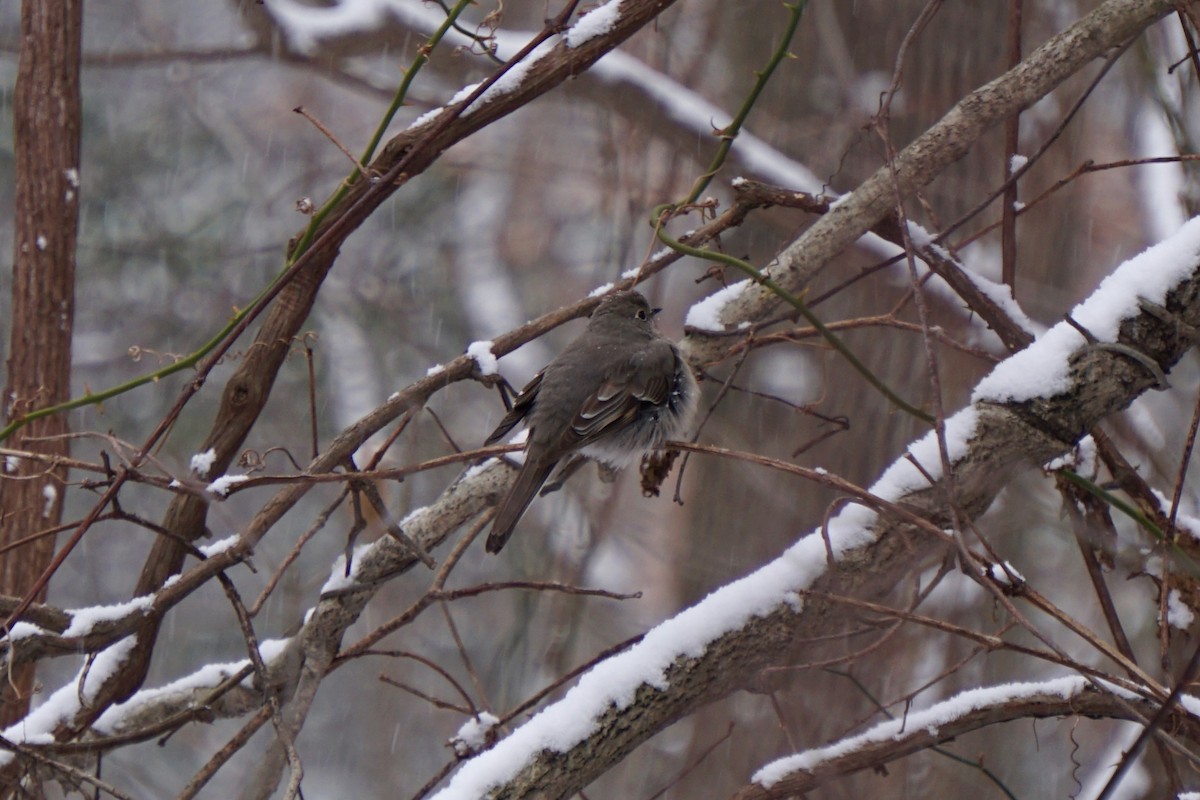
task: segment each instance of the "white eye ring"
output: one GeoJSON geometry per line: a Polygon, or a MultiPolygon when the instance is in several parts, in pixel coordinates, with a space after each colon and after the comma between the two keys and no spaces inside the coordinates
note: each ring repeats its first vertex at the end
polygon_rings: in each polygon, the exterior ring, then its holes
{"type": "Polygon", "coordinates": [[[647,320],[647,312],[643,309],[638,309],[636,313],[637,319],[642,320],[647,320]]]}

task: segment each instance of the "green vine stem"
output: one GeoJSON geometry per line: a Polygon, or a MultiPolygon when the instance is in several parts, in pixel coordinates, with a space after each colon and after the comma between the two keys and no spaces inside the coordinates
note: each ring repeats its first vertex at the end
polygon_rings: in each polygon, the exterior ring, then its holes
{"type": "Polygon", "coordinates": [[[1174,556],[1187,574],[1193,578],[1200,577],[1200,566],[1173,541],[1169,540],[1164,531],[1139,509],[1096,484],[1069,469],[1064,468],[1057,471],[1068,481],[1119,511],[1159,541],[1168,543],[1174,556]]]}
{"type": "MultiPolygon", "coordinates": [[[[394,116],[403,105],[412,84],[422,67],[428,62],[430,54],[454,26],[461,15],[467,8],[474,4],[473,0],[460,0],[449,10],[445,20],[423,45],[418,48],[418,54],[406,71],[396,94],[372,136],[358,164],[365,165],[369,163],[394,116]]],[[[314,213],[306,230],[288,256],[288,264],[292,263],[308,249],[327,216],[340,205],[352,186],[361,176],[361,169],[356,166],[324,204],[314,213]]]]}
{"type": "MultiPolygon", "coordinates": [[[[199,348],[173,363],[96,393],[89,392],[61,403],[21,414],[0,429],[0,442],[4,442],[16,431],[35,420],[89,405],[95,405],[149,383],[155,383],[173,374],[192,367],[224,341],[246,316],[257,309],[260,300],[270,292],[312,243],[324,219],[343,201],[351,186],[360,176],[360,170],[356,167],[311,219],[302,237],[288,255],[285,267],[250,303],[233,315],[219,331],[199,348]]],[[[419,49],[416,57],[406,71],[394,98],[368,144],[360,163],[365,164],[370,161],[387,128],[401,107],[418,72],[429,61],[429,55],[454,25],[465,9],[472,5],[472,0],[460,0],[449,11],[446,19],[419,49]]]]}
{"type": "Polygon", "coordinates": [[[732,121],[724,128],[716,132],[721,142],[714,157],[707,170],[698,177],[687,197],[677,206],[685,206],[696,202],[726,160],[734,142],[750,112],[777,67],[785,57],[789,57],[789,48],[807,4],[807,0],[801,0],[793,5],[783,4],[790,11],[789,18],[779,45],[771,56],[763,70],[756,73],[756,82],[732,121]]]}
{"type": "Polygon", "coordinates": [[[652,213],[657,238],[669,247],[684,254],[728,265],[740,270],[787,302],[803,316],[837,352],[843,356],[866,380],[898,408],[932,425],[933,417],[899,397],[865,366],[834,333],[827,328],[806,306],[800,298],[792,294],[749,263],[722,253],[688,246],[671,237],[665,230],[665,221],[679,209],[695,203],[725,162],[736,138],[763,90],[778,66],[789,53],[789,48],[808,1],[800,0],[794,4],[783,4],[790,11],[788,21],[778,46],[771,55],[765,67],[757,73],[754,85],[729,125],[717,132],[721,141],[710,165],[696,180],[686,199],[678,203],[659,205],[652,213]]]}
{"type": "MultiPolygon", "coordinates": [[[[197,350],[169,365],[96,393],[89,392],[58,404],[28,412],[17,417],[0,430],[0,442],[4,442],[16,431],[35,420],[78,408],[99,403],[149,383],[154,383],[177,372],[192,367],[222,342],[247,314],[257,306],[257,299],[233,316],[219,332],[197,350]]],[[[259,294],[259,298],[274,286],[275,280],[259,294]]]]}
{"type": "Polygon", "coordinates": [[[899,409],[929,424],[934,424],[935,420],[930,414],[910,404],[894,392],[873,373],[805,304],[801,298],[790,292],[768,276],[749,263],[724,253],[689,246],[671,237],[665,230],[662,221],[672,208],[669,204],[655,209],[655,214],[660,221],[657,227],[657,237],[667,246],[684,254],[733,267],[743,272],[757,283],[765,287],[789,304],[857,371],[875,388],[899,409]]]}

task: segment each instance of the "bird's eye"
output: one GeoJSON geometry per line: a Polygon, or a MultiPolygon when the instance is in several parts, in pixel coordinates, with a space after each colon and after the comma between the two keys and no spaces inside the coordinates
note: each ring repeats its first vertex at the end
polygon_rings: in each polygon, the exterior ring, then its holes
{"type": "Polygon", "coordinates": [[[645,309],[638,309],[636,313],[637,319],[642,320],[647,320],[647,313],[645,309]]]}

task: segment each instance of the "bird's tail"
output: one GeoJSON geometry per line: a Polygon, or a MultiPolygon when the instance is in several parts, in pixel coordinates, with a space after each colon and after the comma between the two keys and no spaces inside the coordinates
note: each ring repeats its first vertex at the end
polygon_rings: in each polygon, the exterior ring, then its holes
{"type": "Polygon", "coordinates": [[[527,457],[517,476],[515,483],[499,505],[486,544],[486,550],[490,553],[498,553],[503,547],[511,536],[517,523],[554,467],[554,462],[547,464],[536,463],[527,457]]]}

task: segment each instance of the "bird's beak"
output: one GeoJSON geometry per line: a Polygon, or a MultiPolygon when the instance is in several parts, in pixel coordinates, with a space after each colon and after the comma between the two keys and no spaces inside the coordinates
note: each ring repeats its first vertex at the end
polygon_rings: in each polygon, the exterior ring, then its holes
{"type": "Polygon", "coordinates": [[[652,308],[650,312],[650,317],[653,318],[657,316],[663,309],[661,308],[652,308]]]}

